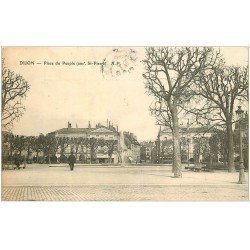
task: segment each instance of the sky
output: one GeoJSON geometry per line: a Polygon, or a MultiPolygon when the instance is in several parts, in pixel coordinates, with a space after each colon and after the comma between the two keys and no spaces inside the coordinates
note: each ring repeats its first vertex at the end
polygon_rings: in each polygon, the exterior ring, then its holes
{"type": "MultiPolygon", "coordinates": [[[[68,120],[75,127],[87,127],[90,120],[92,126],[99,122],[105,125],[108,118],[115,126],[118,125],[119,130],[129,131],[135,134],[139,141],[148,140],[155,140],[159,127],[155,125],[155,119],[150,115],[149,108],[153,97],[147,96],[142,75],[143,71],[142,63],[140,63],[144,56],[144,47],[133,48],[137,53],[137,63],[132,65],[128,64],[127,68],[133,68],[130,73],[118,74],[115,69],[113,76],[109,75],[110,62],[120,60],[121,56],[128,55],[129,48],[120,48],[121,54],[114,53],[112,47],[9,47],[3,49],[3,57],[5,60],[5,65],[16,73],[21,75],[27,80],[30,85],[30,89],[24,102],[26,110],[20,120],[14,123],[13,133],[25,135],[39,135],[40,132],[44,134],[67,126],[68,120]],[[105,57],[108,64],[105,68],[105,74],[102,74],[100,65],[95,65],[94,62],[101,63],[105,57]],[[24,61],[34,61],[36,65],[24,65],[24,61]],[[75,65],[79,62],[86,65],[75,65]],[[56,65],[57,61],[61,65],[56,65]]],[[[228,65],[247,65],[248,61],[248,47],[221,47],[221,51],[228,65]]]]}

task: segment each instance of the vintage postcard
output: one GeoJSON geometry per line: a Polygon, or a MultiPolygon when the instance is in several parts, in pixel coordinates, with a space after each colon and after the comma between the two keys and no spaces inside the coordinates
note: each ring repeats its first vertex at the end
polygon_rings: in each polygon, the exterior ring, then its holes
{"type": "Polygon", "coordinates": [[[2,117],[2,160],[1,164],[2,184],[1,201],[248,201],[248,83],[249,79],[248,64],[248,47],[150,47],[2,47],[2,117]]]}

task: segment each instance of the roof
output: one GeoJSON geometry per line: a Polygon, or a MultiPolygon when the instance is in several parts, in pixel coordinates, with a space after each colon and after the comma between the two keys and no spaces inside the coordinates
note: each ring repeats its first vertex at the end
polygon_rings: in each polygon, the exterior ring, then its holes
{"type": "MultiPolygon", "coordinates": [[[[193,133],[198,134],[205,133],[203,134],[210,133],[211,133],[219,130],[214,127],[210,126],[204,126],[202,127],[180,127],[180,133],[193,133]]],[[[165,129],[160,132],[162,134],[167,133],[171,133],[173,132],[169,129],[167,128],[165,129]]]]}
{"type": "Polygon", "coordinates": [[[96,128],[64,128],[48,133],[51,134],[81,134],[98,133],[117,133],[117,131],[112,130],[114,129],[109,129],[105,127],[100,127],[96,128]]]}
{"type": "Polygon", "coordinates": [[[63,134],[72,134],[87,133],[91,132],[92,129],[90,128],[64,128],[48,133],[51,134],[56,134],[54,133],[63,134]]]}
{"type": "Polygon", "coordinates": [[[134,134],[132,134],[128,132],[124,132],[124,142],[127,148],[131,148],[131,144],[137,145],[140,146],[140,144],[137,140],[133,135],[134,134]]]}
{"type": "Polygon", "coordinates": [[[104,127],[100,127],[92,129],[91,133],[113,133],[111,134],[116,133],[118,132],[114,130],[110,128],[111,129],[104,127]]]}
{"type": "Polygon", "coordinates": [[[144,141],[140,142],[140,144],[141,146],[150,147],[154,145],[155,143],[155,141],[144,141]]]}

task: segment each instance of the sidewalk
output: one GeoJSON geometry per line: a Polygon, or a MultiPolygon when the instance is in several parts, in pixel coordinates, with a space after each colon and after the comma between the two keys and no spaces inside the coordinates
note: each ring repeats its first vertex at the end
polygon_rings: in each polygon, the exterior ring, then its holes
{"type": "MultiPolygon", "coordinates": [[[[53,168],[48,165],[27,165],[27,169],[3,171],[2,174],[2,186],[43,186],[82,185],[86,185],[93,184],[97,185],[104,184],[115,185],[119,184],[124,185],[184,185],[237,185],[239,173],[237,172],[232,173],[224,172],[195,172],[184,170],[182,178],[173,178],[173,174],[170,166],[161,166],[125,167],[115,167],[87,166],[75,167],[74,171],[69,171],[69,167],[67,165],[53,168]]],[[[245,173],[247,181],[248,181],[248,173],[245,173]]]]}

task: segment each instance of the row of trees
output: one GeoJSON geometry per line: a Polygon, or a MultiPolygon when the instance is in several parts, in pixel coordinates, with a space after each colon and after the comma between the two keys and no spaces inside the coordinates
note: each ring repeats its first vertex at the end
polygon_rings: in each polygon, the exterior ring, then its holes
{"type": "MultiPolygon", "coordinates": [[[[212,132],[211,137],[201,135],[193,138],[192,146],[190,144],[190,140],[186,137],[181,137],[180,144],[181,158],[181,162],[184,163],[190,162],[191,163],[199,163],[202,155],[202,162],[215,167],[220,167],[220,163],[224,165],[227,164],[228,153],[229,153],[226,137],[226,131],[220,130],[212,132]]],[[[146,146],[145,144],[141,146],[141,158],[142,162],[161,163],[172,163],[173,155],[173,145],[172,140],[165,140],[161,141],[157,140],[157,141],[146,146]]],[[[245,167],[248,167],[248,136],[243,136],[243,151],[244,157],[245,167]]],[[[238,131],[234,132],[234,151],[239,154],[239,136],[237,135],[238,131]]],[[[235,157],[234,161],[240,160],[236,158],[235,157]]]]}
{"type": "Polygon", "coordinates": [[[172,130],[174,158],[173,161],[173,171],[175,177],[181,177],[181,158],[180,137],[179,120],[181,116],[186,114],[193,115],[196,122],[203,125],[209,123],[220,128],[225,129],[228,148],[227,160],[229,172],[235,171],[234,162],[234,148],[233,133],[234,115],[235,107],[240,99],[248,100],[248,67],[226,66],[225,61],[220,51],[212,48],[204,47],[184,47],[178,48],[164,47],[154,48],[146,48],[146,54],[144,62],[145,70],[143,76],[145,80],[145,86],[149,95],[153,96],[155,101],[150,108],[151,112],[156,118],[158,124],[167,126],[172,130]]]}
{"type": "Polygon", "coordinates": [[[68,149],[75,154],[77,160],[79,153],[82,153],[84,148],[88,150],[86,150],[90,154],[90,158],[91,164],[95,159],[98,147],[103,147],[103,153],[108,154],[109,162],[111,162],[112,155],[118,148],[118,140],[108,140],[93,138],[88,138],[78,137],[74,138],[62,137],[56,137],[53,135],[44,135],[42,134],[37,137],[33,136],[15,136],[12,134],[6,134],[3,138],[3,143],[6,143],[8,146],[8,156],[11,157],[16,153],[20,155],[26,154],[27,159],[30,159],[33,154],[36,153],[36,159],[38,159],[39,154],[43,154],[43,159],[47,158],[50,163],[52,157],[59,153],[62,159],[68,149]]]}
{"type": "MultiPolygon", "coordinates": [[[[207,163],[211,164],[219,162],[223,162],[224,164],[228,164],[228,157],[230,148],[228,146],[227,141],[227,132],[222,130],[218,130],[218,131],[213,133],[210,138],[205,137],[197,138],[194,141],[194,151],[193,155],[195,163],[196,162],[198,162],[200,154],[201,155],[203,156],[203,161],[207,163]]],[[[243,144],[244,145],[243,152],[244,156],[245,166],[248,167],[248,137],[244,137],[243,144]]],[[[237,133],[238,131],[235,133],[233,133],[233,142],[234,142],[233,146],[234,152],[239,154],[239,137],[237,133]]],[[[240,159],[238,159],[233,156],[233,162],[234,162],[240,159]]]]}

